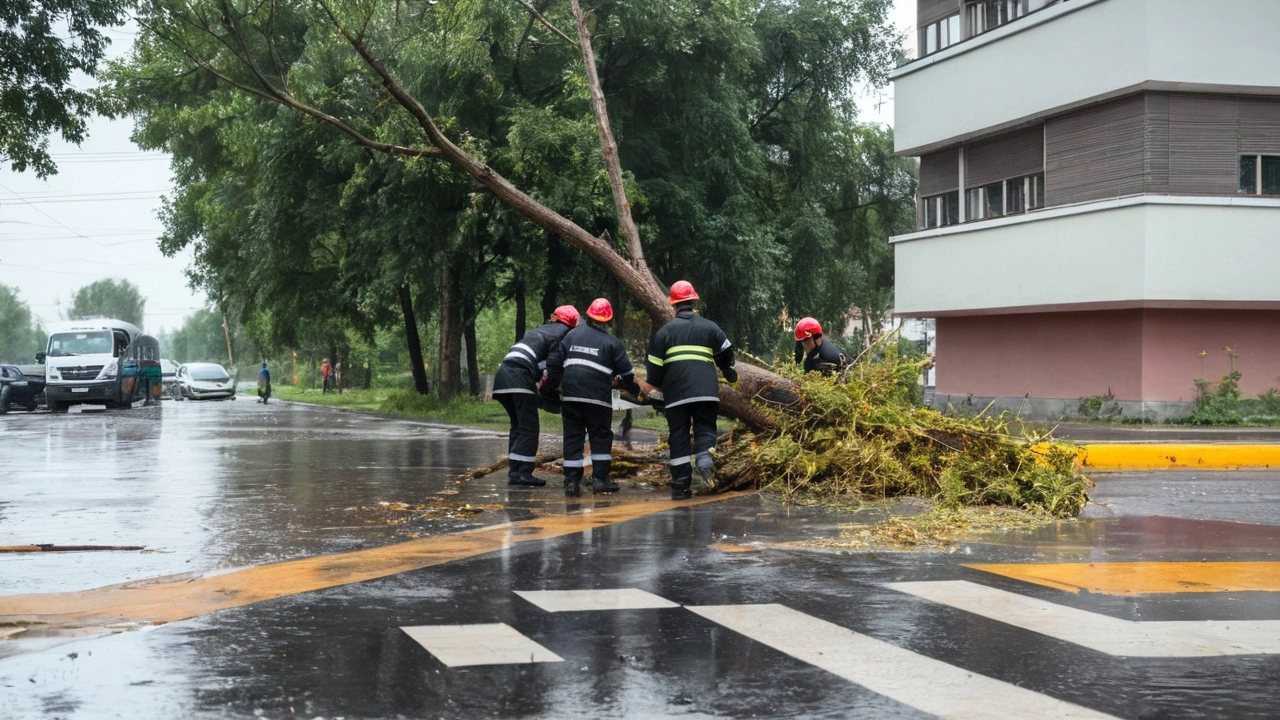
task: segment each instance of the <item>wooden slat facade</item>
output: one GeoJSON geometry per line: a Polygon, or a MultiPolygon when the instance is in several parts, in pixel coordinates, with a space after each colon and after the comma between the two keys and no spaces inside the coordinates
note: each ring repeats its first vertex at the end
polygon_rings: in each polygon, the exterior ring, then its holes
{"type": "Polygon", "coordinates": [[[1041,172],[1044,168],[1044,129],[1040,125],[1036,127],[1002,136],[994,140],[966,147],[965,186],[971,188],[1002,180],[1041,172]]]}
{"type": "Polygon", "coordinates": [[[925,155],[920,158],[919,179],[918,188],[919,196],[923,198],[957,190],[959,186],[959,149],[951,149],[925,155]]]}
{"type": "MultiPolygon", "coordinates": [[[[1280,97],[1148,92],[1124,97],[1047,120],[1043,126],[1020,130],[965,146],[965,188],[972,188],[1041,171],[1045,173],[1045,207],[1145,194],[1232,196],[1238,194],[1240,154],[1280,155],[1280,97]]],[[[919,192],[923,198],[955,190],[959,186],[958,149],[950,149],[921,157],[919,192]]]]}
{"type": "Polygon", "coordinates": [[[1061,205],[1142,193],[1145,186],[1145,123],[1146,105],[1143,95],[1135,95],[1049,120],[1045,126],[1046,176],[1045,180],[1046,206],[1061,205]]]}
{"type": "Polygon", "coordinates": [[[917,28],[921,29],[933,23],[950,16],[961,12],[961,0],[917,0],[917,28]]]}
{"type": "MultiPolygon", "coordinates": [[[[1169,193],[1177,195],[1234,195],[1238,188],[1238,168],[1240,99],[1236,96],[1169,94],[1169,193]]],[[[1151,148],[1149,152],[1158,153],[1161,148],[1151,148]]]]}

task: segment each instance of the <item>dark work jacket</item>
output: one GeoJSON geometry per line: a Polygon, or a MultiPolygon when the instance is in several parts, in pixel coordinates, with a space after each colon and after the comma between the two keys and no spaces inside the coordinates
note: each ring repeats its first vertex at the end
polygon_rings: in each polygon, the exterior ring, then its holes
{"type": "Polygon", "coordinates": [[[847,356],[844,352],[824,337],[823,342],[812,351],[806,355],[800,341],[796,341],[796,359],[799,363],[803,355],[803,368],[805,372],[817,371],[826,374],[832,374],[841,370],[848,364],[847,356]]]}
{"type": "Polygon", "coordinates": [[[493,394],[516,393],[537,394],[544,368],[547,372],[547,382],[542,392],[553,393],[560,385],[563,360],[560,341],[569,330],[568,326],[556,321],[528,330],[523,338],[512,346],[502,362],[495,376],[493,394]]]}
{"type": "Polygon", "coordinates": [[[588,403],[612,408],[612,389],[615,377],[619,379],[620,385],[637,392],[634,381],[634,370],[621,341],[600,329],[585,324],[570,331],[561,341],[563,359],[562,401],[588,403]]]}
{"type": "Polygon", "coordinates": [[[650,339],[646,361],[647,381],[662,390],[664,403],[668,408],[691,402],[718,402],[718,380],[716,370],[717,365],[723,370],[734,367],[734,359],[732,345],[720,327],[713,322],[697,315],[691,310],[679,310],[675,318],[658,330],[650,339]]]}

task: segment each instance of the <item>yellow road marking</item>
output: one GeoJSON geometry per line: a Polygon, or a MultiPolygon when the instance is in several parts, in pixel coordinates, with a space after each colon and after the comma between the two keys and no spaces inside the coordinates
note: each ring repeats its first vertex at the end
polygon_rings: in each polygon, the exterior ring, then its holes
{"type": "Polygon", "coordinates": [[[1280,592],[1280,562],[1117,562],[1113,563],[1013,564],[970,564],[965,567],[1075,593],[1084,590],[1092,593],[1124,596],[1163,593],[1262,591],[1280,592]]]}
{"type": "Polygon", "coordinates": [[[1088,469],[1108,471],[1130,471],[1172,469],[1239,469],[1280,467],[1280,445],[1220,444],[1091,444],[1080,446],[1080,466],[1088,469]]]}
{"type": "Polygon", "coordinates": [[[77,628],[102,627],[119,624],[161,624],[281,597],[384,577],[506,549],[518,543],[539,541],[568,535],[682,507],[709,503],[748,493],[729,493],[680,501],[661,500],[618,505],[578,514],[549,516],[410,541],[382,547],[257,566],[209,576],[171,575],[77,592],[0,596],[0,624],[36,628],[42,634],[64,634],[77,628]]]}

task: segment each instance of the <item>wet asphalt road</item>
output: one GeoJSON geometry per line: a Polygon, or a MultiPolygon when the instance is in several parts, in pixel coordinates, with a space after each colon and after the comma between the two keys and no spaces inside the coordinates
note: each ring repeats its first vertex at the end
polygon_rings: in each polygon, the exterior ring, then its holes
{"type": "MultiPolygon", "coordinates": [[[[99,636],[0,640],[0,717],[139,718],[199,717],[450,718],[495,717],[927,717],[923,699],[877,692],[690,611],[687,606],[778,604],[930,660],[1096,712],[1133,718],[1274,717],[1280,679],[1279,654],[1179,657],[1121,657],[904,593],[888,584],[960,580],[1091,615],[1140,623],[1280,620],[1280,592],[1184,592],[1131,596],[1066,592],[969,568],[974,563],[1280,562],[1280,473],[1148,473],[1100,477],[1084,519],[962,544],[946,551],[838,554],[792,543],[834,533],[851,518],[811,509],[786,509],[755,495],[678,509],[361,583],[280,597],[156,627],[99,636]],[[402,626],[505,623],[564,661],[450,667],[407,635],[402,626]],[[517,591],[638,588],[684,607],[548,613],[517,591]]],[[[167,404],[161,409],[62,417],[11,415],[0,419],[0,437],[19,439],[19,455],[0,469],[0,544],[141,544],[150,552],[0,555],[0,595],[84,589],[178,572],[199,573],[379,545],[567,509],[554,489],[510,495],[497,477],[454,485],[458,470],[491,462],[505,447],[503,437],[294,405],[240,402],[167,404]],[[444,513],[417,513],[406,523],[378,502],[428,503],[443,498],[444,513]],[[451,512],[462,502],[499,506],[474,515],[451,512]]],[[[995,693],[984,707],[954,709],[956,716],[1009,717],[995,693]]],[[[648,498],[659,491],[631,487],[600,505],[648,498]]],[[[892,672],[929,678],[938,669],[912,660],[892,672]]]]}

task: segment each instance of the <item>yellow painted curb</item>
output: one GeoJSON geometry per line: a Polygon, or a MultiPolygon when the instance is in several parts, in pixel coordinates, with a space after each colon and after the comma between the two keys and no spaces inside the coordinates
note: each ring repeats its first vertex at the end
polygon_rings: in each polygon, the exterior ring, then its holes
{"type": "Polygon", "coordinates": [[[1263,469],[1280,466],[1280,445],[1232,444],[1115,444],[1083,444],[1079,449],[1079,465],[1084,469],[1099,471],[1127,471],[1185,469],[1223,470],[1263,469]]]}
{"type": "Polygon", "coordinates": [[[1122,596],[1169,593],[1280,592],[1280,562],[1115,562],[1107,563],[1018,564],[971,564],[966,567],[1074,593],[1085,592],[1122,596]]]}

